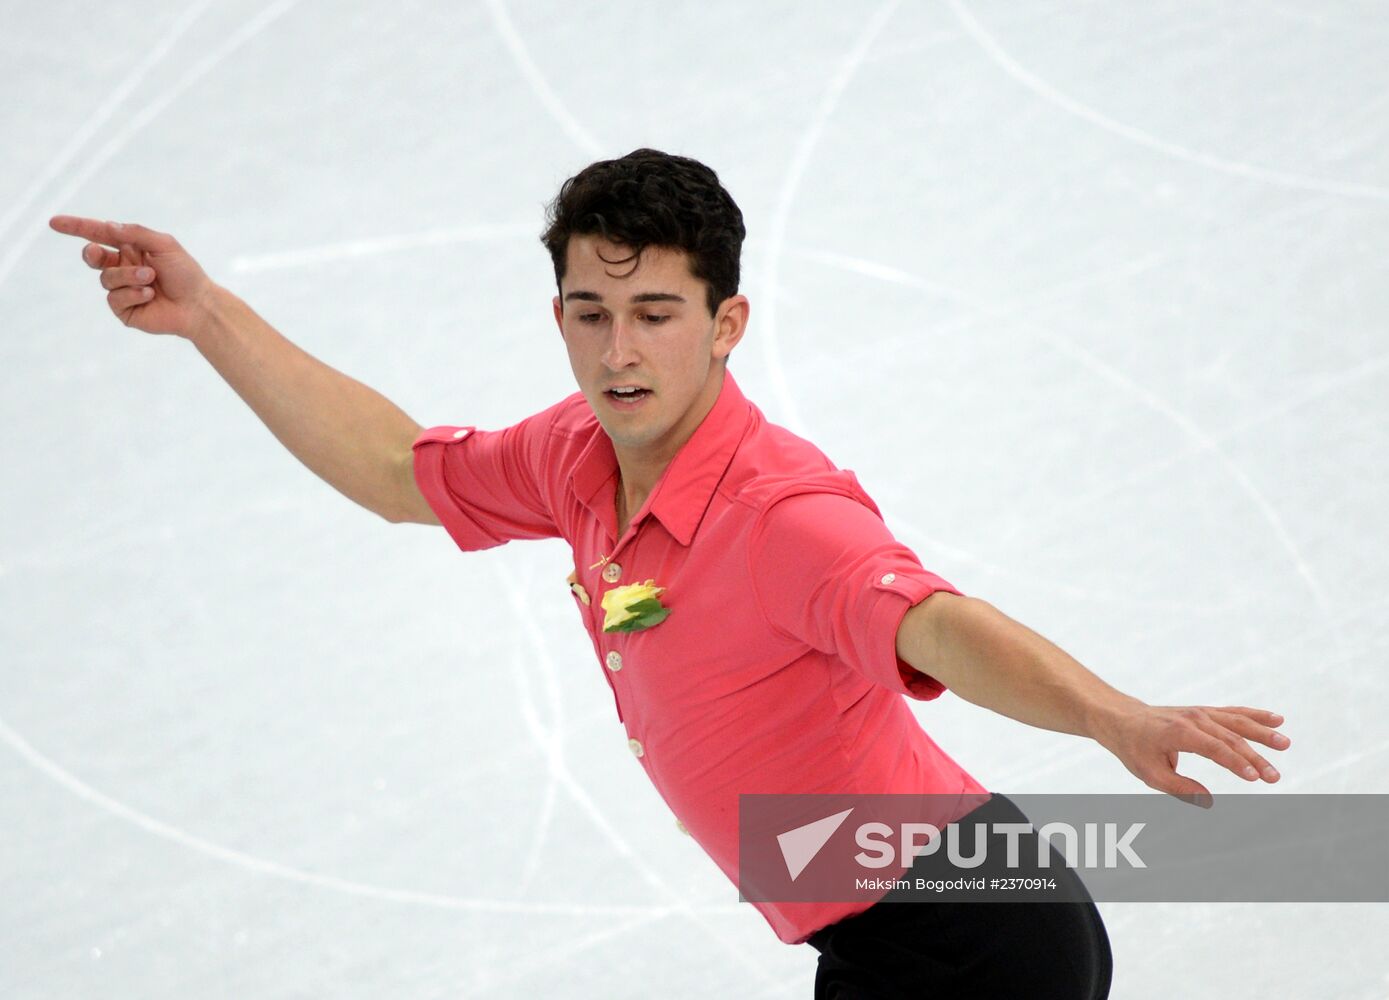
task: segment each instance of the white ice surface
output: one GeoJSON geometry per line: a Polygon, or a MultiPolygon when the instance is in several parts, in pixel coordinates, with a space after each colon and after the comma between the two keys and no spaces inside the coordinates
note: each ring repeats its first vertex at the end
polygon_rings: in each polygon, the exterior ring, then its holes
{"type": "MultiPolygon", "coordinates": [[[[1253,704],[1283,711],[1294,747],[1275,758],[1285,778],[1264,792],[1386,792],[1389,614],[1389,12],[1379,3],[510,3],[112,2],[7,5],[0,34],[0,462],[0,996],[33,997],[810,997],[816,953],[783,945],[675,822],[628,752],[605,682],[561,582],[570,567],[564,542],[518,544],[464,557],[438,528],[387,525],[303,469],[187,342],[123,329],[74,241],[45,227],[55,212],[139,222],[176,234],[212,273],[305,350],[386,394],[419,422],[506,426],[573,390],[549,308],[553,277],[538,238],[543,203],[585,162],[647,145],[695,156],[717,168],[749,222],[743,275],[753,318],[732,370],[770,418],[808,437],[857,475],[929,568],[1043,633],[1122,689],[1157,703],[1253,704]]],[[[1115,998],[1389,997],[1389,906],[1102,904],[1116,957],[1115,998]]],[[[989,787],[1006,792],[1144,790],[1096,744],[1014,723],[949,696],[912,706],[936,739],[989,787]]],[[[1188,769],[1218,793],[1249,787],[1203,760],[1188,769]]]]}

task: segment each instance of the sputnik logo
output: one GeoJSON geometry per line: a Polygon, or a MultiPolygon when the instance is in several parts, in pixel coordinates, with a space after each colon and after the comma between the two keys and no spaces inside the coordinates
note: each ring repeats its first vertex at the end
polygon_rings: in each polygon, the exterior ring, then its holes
{"type": "Polygon", "coordinates": [[[791,880],[795,881],[853,810],[853,807],[778,835],[777,840],[791,880]]]}

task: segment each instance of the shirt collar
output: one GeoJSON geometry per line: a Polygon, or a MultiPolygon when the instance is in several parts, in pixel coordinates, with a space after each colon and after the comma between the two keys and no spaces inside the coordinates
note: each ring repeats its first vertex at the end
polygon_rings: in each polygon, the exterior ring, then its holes
{"type": "MultiPolygon", "coordinates": [[[[685,546],[689,546],[717,487],[743,438],[750,416],[750,405],[730,371],[725,370],[721,390],[712,408],[664,470],[645,506],[646,513],[655,515],[670,534],[685,546]]],[[[599,489],[615,479],[619,466],[609,437],[594,417],[594,436],[577,460],[572,477],[576,496],[607,523],[616,519],[612,501],[616,493],[599,489]],[[607,509],[599,512],[594,500],[607,509]]]]}

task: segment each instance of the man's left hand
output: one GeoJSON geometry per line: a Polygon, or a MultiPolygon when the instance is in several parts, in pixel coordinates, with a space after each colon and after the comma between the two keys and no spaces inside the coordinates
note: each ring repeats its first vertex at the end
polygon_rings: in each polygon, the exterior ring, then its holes
{"type": "Polygon", "coordinates": [[[1199,753],[1247,780],[1279,781],[1279,772],[1250,745],[1250,740],[1280,751],[1290,746],[1290,739],[1272,728],[1284,722],[1282,716],[1266,710],[1237,706],[1153,706],[1140,703],[1125,706],[1107,721],[1095,738],[1121,761],[1130,772],[1151,787],[1209,809],[1213,796],[1203,784],[1176,772],[1179,752],[1199,753]]]}

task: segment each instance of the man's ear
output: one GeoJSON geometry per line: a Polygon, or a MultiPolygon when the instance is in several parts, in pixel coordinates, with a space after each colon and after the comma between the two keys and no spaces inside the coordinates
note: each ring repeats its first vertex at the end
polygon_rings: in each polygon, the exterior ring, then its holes
{"type": "Polygon", "coordinates": [[[722,302],[715,317],[715,334],[714,345],[716,356],[726,358],[745,333],[750,313],[750,302],[746,296],[740,294],[729,297],[722,302]]]}
{"type": "Polygon", "coordinates": [[[562,338],[563,338],[563,321],[562,323],[563,313],[562,304],[558,295],[553,298],[552,302],[555,319],[562,338]]]}

